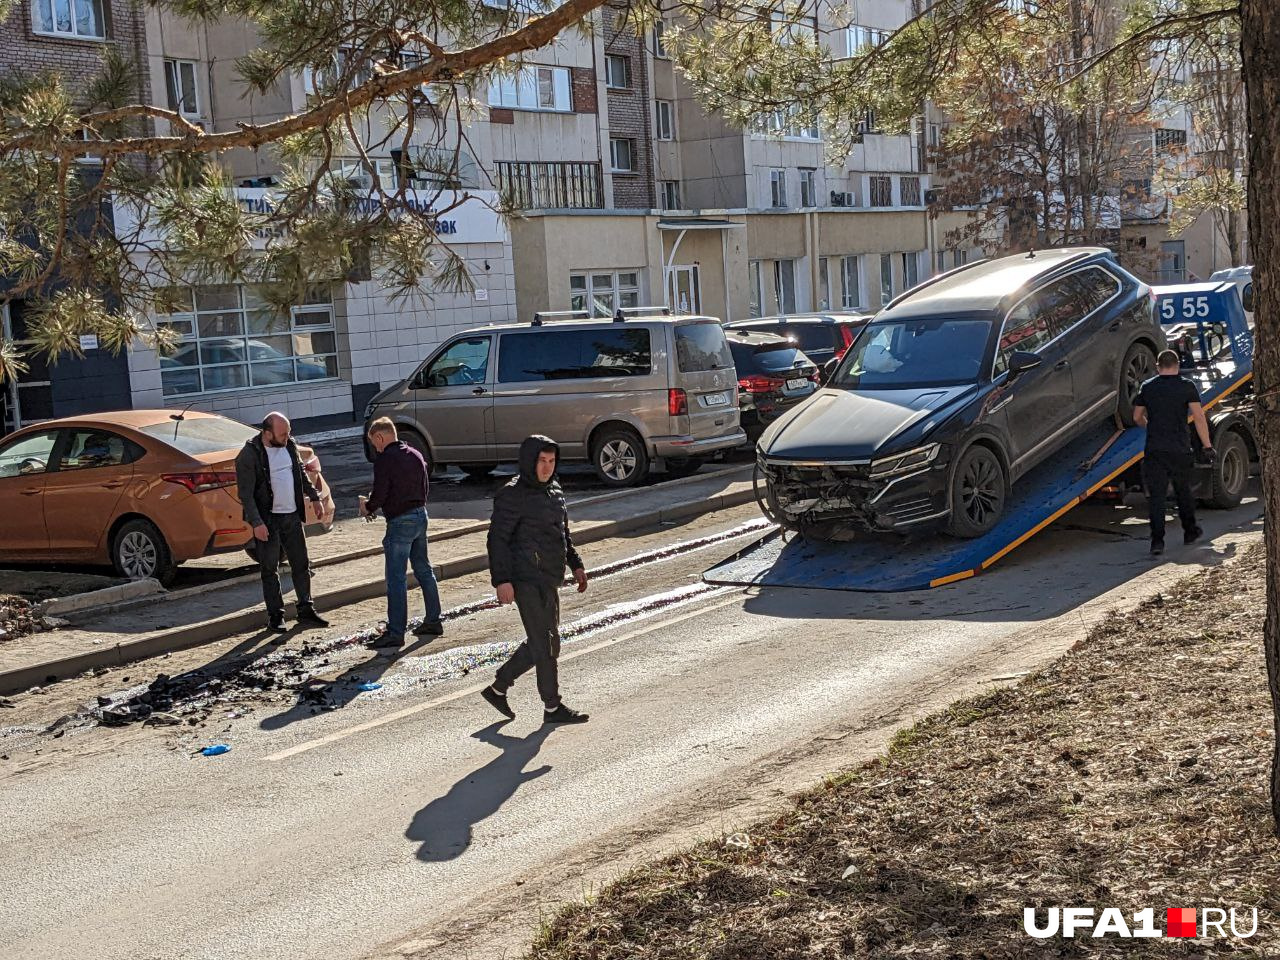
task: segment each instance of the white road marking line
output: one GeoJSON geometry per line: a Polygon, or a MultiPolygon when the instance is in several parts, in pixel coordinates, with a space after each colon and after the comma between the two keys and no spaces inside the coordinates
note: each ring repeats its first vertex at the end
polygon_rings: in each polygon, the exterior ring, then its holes
{"type": "MultiPolygon", "coordinates": [[[[416,714],[478,693],[488,686],[486,682],[368,721],[286,749],[263,757],[268,761],[279,761],[416,714]]],[[[726,587],[705,596],[714,597],[729,593],[734,594],[719,602],[698,608],[642,628],[562,655],[560,661],[568,661],[614,644],[637,638],[684,621],[742,601],[747,597],[744,591],[734,587],[726,587]]]]}

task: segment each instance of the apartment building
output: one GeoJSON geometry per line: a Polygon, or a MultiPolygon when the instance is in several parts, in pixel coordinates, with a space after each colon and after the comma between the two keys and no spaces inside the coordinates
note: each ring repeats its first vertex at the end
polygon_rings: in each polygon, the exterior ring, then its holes
{"type": "MultiPolygon", "coordinates": [[[[0,69],[35,72],[51,68],[58,69],[72,89],[85,85],[99,73],[103,49],[112,45],[127,59],[141,66],[145,53],[145,32],[140,6],[120,0],[38,0],[13,4],[8,17],[0,22],[0,69]]],[[[84,356],[65,356],[53,367],[40,355],[27,355],[28,371],[0,387],[0,434],[27,422],[91,410],[128,407],[130,400],[127,360],[97,348],[90,337],[82,342],[84,356]]],[[[0,307],[4,337],[25,346],[28,304],[20,297],[0,307]]],[[[145,72],[139,69],[138,98],[146,98],[149,93],[145,72]]],[[[96,165],[88,161],[80,166],[84,176],[95,176],[96,165]]]]}

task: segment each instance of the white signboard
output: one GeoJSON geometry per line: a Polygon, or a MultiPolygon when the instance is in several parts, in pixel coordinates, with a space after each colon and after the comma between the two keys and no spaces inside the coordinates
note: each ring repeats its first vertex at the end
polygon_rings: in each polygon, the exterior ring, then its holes
{"type": "Polygon", "coordinates": [[[99,339],[97,335],[91,334],[79,335],[79,346],[82,351],[99,350],[99,339]]]}
{"type": "Polygon", "coordinates": [[[488,289],[482,289],[478,288],[474,290],[474,299],[477,301],[488,301],[489,297],[488,289]]]}

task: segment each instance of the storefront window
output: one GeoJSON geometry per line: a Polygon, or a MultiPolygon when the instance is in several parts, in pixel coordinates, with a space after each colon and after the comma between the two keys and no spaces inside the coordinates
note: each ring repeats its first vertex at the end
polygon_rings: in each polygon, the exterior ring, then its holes
{"type": "Polygon", "coordinates": [[[265,304],[254,286],[229,284],[162,291],[157,322],[173,330],[180,338],[176,350],[160,359],[163,392],[166,397],[262,387],[335,378],[339,375],[331,289],[326,284],[309,290],[303,301],[282,314],[265,304]]]}

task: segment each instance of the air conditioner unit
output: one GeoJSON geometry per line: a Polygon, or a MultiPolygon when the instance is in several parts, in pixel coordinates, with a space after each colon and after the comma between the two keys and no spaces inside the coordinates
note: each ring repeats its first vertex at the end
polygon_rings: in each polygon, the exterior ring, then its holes
{"type": "Polygon", "coordinates": [[[831,200],[831,205],[835,207],[852,207],[857,206],[856,195],[851,192],[845,192],[833,191],[830,196],[831,200]]]}

